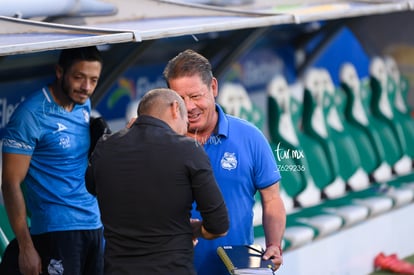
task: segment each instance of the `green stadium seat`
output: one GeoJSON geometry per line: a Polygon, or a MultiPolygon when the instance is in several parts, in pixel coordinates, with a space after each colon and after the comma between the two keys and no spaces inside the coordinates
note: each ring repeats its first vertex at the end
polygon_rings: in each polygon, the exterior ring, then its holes
{"type": "Polygon", "coordinates": [[[303,122],[303,129],[305,133],[317,140],[324,150],[324,152],[330,162],[331,172],[337,176],[337,180],[340,184],[330,186],[337,192],[334,195],[325,192],[330,199],[341,198],[339,201],[343,203],[356,204],[365,206],[369,208],[371,216],[390,210],[393,205],[393,200],[384,196],[376,196],[376,189],[366,189],[369,185],[369,178],[359,171],[360,163],[359,155],[350,155],[351,152],[357,153],[356,147],[350,134],[344,130],[343,124],[338,113],[333,116],[333,110],[335,110],[335,101],[332,97],[336,92],[327,72],[321,69],[313,68],[308,71],[305,80],[305,88],[303,122]],[[354,177],[362,179],[362,183],[352,185],[356,189],[351,192],[344,191],[345,183],[354,177]],[[342,150],[341,146],[348,146],[352,149],[345,154],[341,155],[337,148],[342,150]],[[353,161],[357,162],[351,165],[353,168],[349,174],[349,168],[341,164],[346,161],[353,161]],[[342,161],[340,166],[339,161],[342,161]]]}
{"type": "Polygon", "coordinates": [[[288,215],[296,220],[310,225],[317,229],[318,233],[317,237],[321,237],[338,230],[345,224],[355,223],[365,219],[368,213],[365,207],[345,205],[325,205],[321,206],[321,190],[317,183],[324,185],[321,180],[328,182],[333,178],[329,171],[329,167],[321,149],[317,144],[307,137],[303,135],[297,130],[299,122],[296,120],[301,116],[297,114],[301,109],[297,101],[291,96],[291,92],[283,76],[277,76],[270,83],[268,89],[268,112],[269,132],[273,143],[277,142],[280,147],[276,152],[276,157],[280,159],[281,152],[288,152],[287,156],[278,164],[282,167],[289,167],[289,165],[298,168],[294,171],[287,170],[287,176],[296,175],[296,178],[301,179],[302,184],[292,184],[288,181],[285,182],[286,188],[296,188],[290,194],[301,208],[296,212],[288,215]],[[316,171],[320,173],[317,181],[312,180],[315,178],[309,171],[310,163],[315,164],[318,166],[316,171]],[[308,160],[309,155],[313,160],[308,160]],[[294,159],[293,163],[285,163],[288,161],[292,162],[294,159]],[[342,225],[339,219],[338,218],[342,219],[342,225]]]}
{"type": "MultiPolygon", "coordinates": [[[[387,182],[393,178],[391,166],[385,159],[385,151],[382,146],[381,138],[381,134],[371,123],[376,120],[372,116],[370,110],[370,92],[369,85],[361,83],[354,66],[350,63],[346,63],[341,67],[340,74],[341,90],[346,96],[345,107],[342,107],[344,120],[344,124],[347,125],[348,131],[352,136],[358,149],[361,160],[360,164],[371,177],[371,181],[376,182],[383,183],[387,182]]],[[[400,206],[411,202],[413,198],[413,194],[405,189],[392,189],[385,194],[394,199],[394,206],[400,206]]]]}
{"type": "Polygon", "coordinates": [[[226,82],[220,87],[220,91],[217,97],[217,102],[224,110],[227,113],[246,120],[252,123],[262,130],[264,129],[264,125],[265,115],[263,110],[254,104],[252,102],[247,92],[243,86],[238,83],[226,82]]]}
{"type": "Polygon", "coordinates": [[[342,91],[346,94],[346,102],[344,112],[344,117],[349,127],[349,132],[353,137],[360,153],[361,165],[364,169],[372,177],[372,181],[383,182],[392,179],[392,168],[385,160],[385,152],[382,145],[380,136],[370,123],[370,114],[369,109],[370,103],[370,98],[369,85],[365,82],[361,82],[359,77],[353,64],[349,63],[344,63],[341,68],[340,73],[340,79],[342,91]]]}
{"type": "MultiPolygon", "coordinates": [[[[331,104],[327,112],[327,122],[331,131],[330,132],[332,138],[335,144],[338,144],[337,149],[338,155],[342,165],[341,170],[347,167],[351,167],[356,172],[351,175],[342,172],[341,176],[345,178],[348,183],[354,191],[366,189],[370,184],[368,176],[368,172],[362,169],[359,152],[356,148],[355,143],[351,135],[345,130],[347,125],[346,120],[342,119],[344,116],[338,112],[339,110],[343,111],[346,99],[340,89],[336,89],[330,76],[328,70],[322,70],[325,89],[335,100],[327,101],[331,104]],[[335,133],[340,131],[340,134],[335,133]],[[346,162],[347,159],[351,161],[346,162]]],[[[404,188],[400,189],[393,188],[386,192],[387,196],[393,199],[394,207],[398,207],[409,203],[413,200],[414,196],[413,192],[404,188]]],[[[369,196],[371,200],[377,200],[374,196],[369,196]]],[[[364,196],[369,195],[369,192],[367,191],[364,196]]],[[[366,196],[364,200],[369,199],[366,196]]]]}
{"type": "Polygon", "coordinates": [[[8,218],[6,210],[3,204],[0,204],[0,256],[2,256],[6,248],[10,241],[14,238],[14,234],[10,224],[8,218]]]}
{"type": "Polygon", "coordinates": [[[409,146],[410,141],[414,140],[414,120],[411,116],[411,112],[410,108],[407,103],[407,97],[409,89],[409,84],[407,78],[401,75],[396,63],[394,59],[390,56],[386,56],[384,59],[385,64],[389,78],[388,80],[389,84],[389,91],[391,98],[391,106],[393,107],[394,117],[397,122],[401,127],[405,141],[405,152],[413,161],[414,157],[414,146],[409,146]]]}
{"type": "Polygon", "coordinates": [[[401,125],[396,120],[394,114],[394,110],[391,104],[392,97],[390,94],[395,92],[395,91],[390,84],[389,77],[385,63],[380,57],[374,57],[371,62],[370,67],[370,84],[372,96],[371,103],[372,122],[378,131],[380,132],[381,138],[385,152],[386,161],[392,166],[394,171],[397,175],[401,175],[410,173],[412,169],[412,160],[406,154],[407,144],[401,125]]]}
{"type": "MultiPolygon", "coordinates": [[[[407,95],[409,88],[409,84],[407,78],[401,75],[396,64],[394,58],[387,56],[382,59],[377,57],[377,61],[382,69],[384,65],[388,77],[384,77],[382,88],[386,84],[386,89],[392,116],[385,116],[381,117],[387,122],[395,135],[395,137],[401,148],[403,156],[398,163],[400,167],[400,170],[396,164],[395,173],[395,177],[391,180],[387,182],[387,185],[393,187],[404,187],[413,190],[414,188],[414,173],[413,169],[414,165],[413,157],[414,153],[414,147],[410,146],[410,142],[414,137],[414,120],[411,116],[411,110],[407,103],[407,95]]],[[[380,87],[379,82],[374,80],[374,76],[371,76],[371,86],[378,88],[380,87]]],[[[381,77],[376,77],[375,79],[379,79],[381,77]]],[[[385,105],[386,99],[385,102],[380,105],[385,105]]]]}
{"type": "Polygon", "coordinates": [[[365,170],[361,166],[361,162],[358,149],[351,134],[347,130],[347,126],[344,120],[341,112],[344,108],[344,104],[345,98],[341,92],[337,90],[332,80],[329,72],[325,69],[319,69],[320,75],[326,96],[323,106],[326,117],[326,123],[330,138],[333,142],[338,158],[338,164],[340,160],[339,174],[346,182],[349,188],[354,191],[363,190],[369,187],[370,183],[369,177],[365,170]]]}

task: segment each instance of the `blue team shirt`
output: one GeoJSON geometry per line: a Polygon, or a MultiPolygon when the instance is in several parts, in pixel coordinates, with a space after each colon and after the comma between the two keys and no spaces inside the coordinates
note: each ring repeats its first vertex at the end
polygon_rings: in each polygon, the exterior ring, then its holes
{"type": "Polygon", "coordinates": [[[85,173],[87,166],[87,156],[90,143],[89,128],[90,101],[82,105],[75,105],[73,112],[68,112],[54,102],[50,92],[47,88],[43,88],[21,103],[15,111],[6,127],[3,139],[3,152],[28,155],[32,156],[29,169],[24,181],[25,195],[28,211],[31,216],[31,234],[37,234],[54,231],[96,229],[101,227],[99,210],[96,198],[87,191],[85,185],[85,173]]]}
{"type": "MultiPolygon", "coordinates": [[[[254,240],[253,223],[253,214],[254,196],[257,190],[265,188],[279,181],[281,177],[271,148],[267,140],[261,131],[251,123],[227,114],[217,105],[218,117],[218,129],[203,146],[209,157],[217,181],[223,194],[230,218],[230,227],[227,236],[212,240],[205,240],[200,238],[195,250],[195,264],[199,275],[204,274],[213,275],[228,274],[216,252],[217,246],[224,245],[252,244],[254,240]]],[[[197,212],[193,210],[193,217],[200,217],[197,212]]]]}

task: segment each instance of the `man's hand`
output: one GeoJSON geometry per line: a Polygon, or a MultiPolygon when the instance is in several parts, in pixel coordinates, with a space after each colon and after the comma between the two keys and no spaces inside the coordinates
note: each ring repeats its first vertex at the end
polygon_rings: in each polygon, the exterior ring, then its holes
{"type": "Polygon", "coordinates": [[[19,253],[19,268],[21,273],[25,275],[38,275],[42,273],[42,268],[41,259],[35,248],[32,246],[25,249],[21,249],[19,253]]]}
{"type": "Polygon", "coordinates": [[[282,251],[280,246],[271,244],[272,245],[267,246],[265,253],[263,255],[263,259],[266,260],[270,259],[274,264],[275,266],[274,270],[276,270],[281,266],[283,262],[282,251]]]}
{"type": "Polygon", "coordinates": [[[190,218],[190,222],[193,230],[193,246],[196,246],[198,242],[198,237],[202,236],[201,235],[201,231],[202,221],[201,221],[198,219],[194,219],[190,218]]]}

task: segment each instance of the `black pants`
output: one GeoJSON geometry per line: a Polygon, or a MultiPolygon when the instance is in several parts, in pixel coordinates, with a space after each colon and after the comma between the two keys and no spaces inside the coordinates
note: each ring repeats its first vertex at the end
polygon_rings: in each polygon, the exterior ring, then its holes
{"type": "MultiPolygon", "coordinates": [[[[42,260],[42,274],[64,275],[103,275],[103,229],[96,230],[85,230],[63,231],[53,232],[37,235],[32,235],[32,239],[35,247],[39,254],[42,260]]],[[[10,242],[5,251],[0,264],[0,275],[21,275],[18,265],[19,250],[16,238],[10,242]]]]}

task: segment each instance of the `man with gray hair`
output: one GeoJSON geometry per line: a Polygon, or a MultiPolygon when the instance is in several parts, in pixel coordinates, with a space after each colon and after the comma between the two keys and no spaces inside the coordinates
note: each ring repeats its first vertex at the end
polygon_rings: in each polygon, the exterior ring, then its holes
{"type": "Polygon", "coordinates": [[[88,190],[96,194],[101,212],[106,242],[104,265],[105,274],[186,274],[196,274],[193,263],[193,240],[199,237],[212,239],[225,235],[229,227],[229,220],[226,206],[213,174],[208,156],[197,142],[186,136],[188,119],[184,102],[178,94],[169,89],[153,89],[143,96],[138,107],[138,117],[131,127],[122,130],[112,135],[106,135],[98,142],[92,155],[86,175],[88,190]],[[202,221],[190,220],[192,204],[195,200],[202,217],[202,221]]]}
{"type": "MultiPolygon", "coordinates": [[[[277,270],[283,261],[281,245],[286,224],[286,212],[280,194],[280,183],[281,176],[270,145],[263,133],[251,123],[227,114],[223,110],[215,100],[219,92],[218,80],[214,77],[211,65],[207,58],[189,48],[170,60],[164,70],[163,74],[169,88],[177,92],[185,101],[189,123],[187,135],[200,143],[208,155],[216,178],[228,209],[231,227],[225,237],[207,242],[201,239],[195,249],[195,265],[199,275],[225,275],[229,273],[216,252],[217,247],[227,245],[248,245],[254,243],[253,216],[253,209],[255,202],[255,194],[259,193],[263,211],[262,220],[266,247],[262,258],[266,260],[271,259],[277,270]]],[[[193,218],[199,218],[199,211],[193,211],[193,218]]]]}

